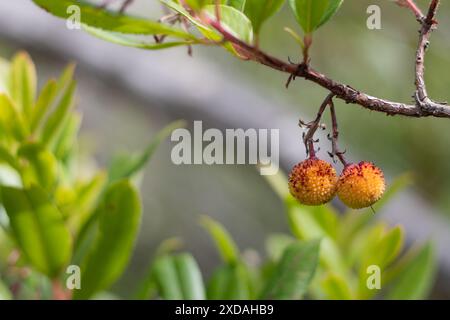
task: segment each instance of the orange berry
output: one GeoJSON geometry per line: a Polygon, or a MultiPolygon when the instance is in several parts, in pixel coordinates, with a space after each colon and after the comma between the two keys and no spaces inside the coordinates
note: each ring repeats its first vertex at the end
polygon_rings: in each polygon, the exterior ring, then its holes
{"type": "Polygon", "coordinates": [[[383,172],[373,164],[369,162],[361,162],[357,164],[352,164],[344,168],[337,185],[337,194],[341,201],[349,207],[353,209],[359,209],[371,206],[381,198],[385,190],[385,182],[383,172]]]}
{"type": "Polygon", "coordinates": [[[335,169],[328,162],[315,158],[310,158],[294,166],[289,176],[289,189],[291,194],[301,203],[305,205],[320,205],[329,202],[334,196],[336,192],[336,185],[338,180],[335,169]]]}

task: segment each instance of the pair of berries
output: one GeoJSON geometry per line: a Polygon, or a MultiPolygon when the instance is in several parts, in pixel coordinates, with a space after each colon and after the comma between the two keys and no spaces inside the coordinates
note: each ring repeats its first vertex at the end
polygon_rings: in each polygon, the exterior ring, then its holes
{"type": "Polygon", "coordinates": [[[350,164],[345,167],[340,177],[337,177],[335,169],[327,162],[313,157],[295,165],[289,176],[289,189],[292,195],[301,203],[307,205],[319,205],[324,204],[332,200],[337,193],[340,200],[349,207],[355,209],[359,209],[371,206],[381,198],[385,189],[385,182],[383,172],[377,167],[369,162],[361,162],[357,164],[350,164]]]}

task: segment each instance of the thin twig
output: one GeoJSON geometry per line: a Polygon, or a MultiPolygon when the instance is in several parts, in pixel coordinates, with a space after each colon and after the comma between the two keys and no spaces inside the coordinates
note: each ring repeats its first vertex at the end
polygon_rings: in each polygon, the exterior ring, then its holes
{"type": "Polygon", "coordinates": [[[416,77],[415,82],[416,88],[416,92],[415,96],[418,107],[419,106],[423,109],[428,109],[430,105],[440,105],[429,99],[427,91],[425,81],[425,58],[426,52],[429,46],[429,42],[431,34],[436,24],[435,17],[440,0],[431,0],[431,1],[428,13],[426,17],[423,21],[422,26],[420,31],[419,42],[416,54],[416,77]]]}
{"type": "Polygon", "coordinates": [[[125,0],[123,4],[121,6],[119,10],[119,13],[124,13],[128,7],[130,5],[131,5],[134,0],[125,0]]]}
{"type": "Polygon", "coordinates": [[[420,8],[415,4],[414,0],[397,0],[397,4],[404,7],[409,8],[414,14],[419,22],[423,21],[423,20],[425,17],[422,12],[420,8]]]}
{"type": "Polygon", "coordinates": [[[330,154],[334,159],[335,155],[345,167],[349,165],[344,156],[345,152],[346,151],[341,151],[338,146],[338,143],[339,133],[337,120],[335,108],[333,101],[331,100],[329,104],[332,124],[332,133],[330,138],[332,143],[332,151],[330,154]]]}
{"type": "Polygon", "coordinates": [[[330,93],[325,99],[322,103],[317,114],[315,119],[311,122],[305,124],[301,119],[299,125],[308,128],[307,132],[303,138],[304,142],[307,152],[311,158],[315,158],[314,140],[314,136],[317,130],[321,125],[320,121],[324,112],[326,108],[332,101],[334,94],[330,93]]]}
{"type": "MultiPolygon", "coordinates": [[[[422,99],[414,105],[391,101],[369,95],[344,84],[335,81],[315,70],[307,64],[303,63],[296,65],[283,61],[264,52],[258,48],[239,39],[223,27],[218,21],[208,18],[204,22],[210,25],[223,35],[224,41],[230,42],[239,47],[243,51],[247,53],[246,56],[250,59],[273,69],[288,73],[294,77],[300,77],[313,82],[328,90],[338,98],[343,100],[347,103],[357,104],[370,110],[386,113],[388,115],[400,115],[412,117],[426,117],[430,116],[446,118],[450,118],[450,108],[444,103],[438,103],[434,102],[429,99],[422,99]]],[[[432,0],[430,10],[433,18],[435,14],[439,0],[432,0]]],[[[421,41],[428,40],[430,31],[421,36],[421,41]]],[[[419,80],[422,79],[420,69],[419,64],[419,80]]]]}

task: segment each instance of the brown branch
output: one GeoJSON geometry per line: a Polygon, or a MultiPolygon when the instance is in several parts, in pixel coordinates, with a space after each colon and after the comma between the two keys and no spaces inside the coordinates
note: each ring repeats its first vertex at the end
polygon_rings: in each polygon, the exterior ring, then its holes
{"type": "Polygon", "coordinates": [[[332,133],[330,137],[330,139],[332,143],[332,151],[330,154],[331,158],[337,157],[344,166],[346,168],[349,164],[344,157],[345,151],[341,151],[338,145],[339,132],[335,108],[333,101],[331,100],[329,106],[330,104],[330,109],[332,125],[332,133]]]}
{"type": "Polygon", "coordinates": [[[119,13],[124,13],[129,6],[131,5],[134,0],[125,0],[121,6],[119,10],[119,13]]]}
{"type": "MultiPolygon", "coordinates": [[[[426,117],[431,116],[435,117],[450,118],[450,108],[444,103],[436,103],[427,97],[426,91],[420,92],[425,99],[418,99],[415,105],[396,102],[372,96],[355,89],[348,85],[337,82],[315,70],[305,63],[301,63],[297,65],[285,62],[262,51],[258,48],[239,39],[228,31],[219,22],[206,17],[205,22],[213,27],[222,34],[224,42],[225,40],[240,48],[240,53],[245,52],[247,58],[267,66],[273,69],[288,73],[294,77],[300,77],[313,82],[328,90],[338,98],[343,100],[347,103],[357,104],[367,109],[392,115],[400,115],[412,117],[426,117]]],[[[423,29],[421,33],[417,58],[422,61],[415,64],[418,71],[417,80],[422,91],[426,88],[423,79],[424,71],[423,60],[425,48],[427,47],[432,27],[435,23],[434,18],[440,0],[432,0],[429,12],[423,25],[423,29]]]]}
{"type": "Polygon", "coordinates": [[[400,6],[402,6],[408,8],[413,12],[417,19],[417,20],[421,22],[425,17],[420,9],[415,3],[413,0],[397,0],[397,4],[400,6]]]}
{"type": "Polygon", "coordinates": [[[429,99],[428,95],[425,82],[425,55],[429,45],[431,34],[434,29],[436,24],[435,17],[440,0],[431,0],[429,10],[427,16],[423,20],[419,38],[419,43],[416,54],[416,81],[415,79],[416,90],[415,97],[417,105],[422,109],[427,110],[431,106],[435,107],[441,105],[429,99]]]}
{"type": "Polygon", "coordinates": [[[334,94],[330,93],[325,99],[322,103],[317,114],[315,119],[307,124],[300,119],[299,126],[301,127],[305,127],[309,129],[303,138],[307,153],[311,158],[315,158],[314,140],[314,136],[317,130],[321,126],[320,122],[323,114],[326,108],[332,101],[334,94]]]}

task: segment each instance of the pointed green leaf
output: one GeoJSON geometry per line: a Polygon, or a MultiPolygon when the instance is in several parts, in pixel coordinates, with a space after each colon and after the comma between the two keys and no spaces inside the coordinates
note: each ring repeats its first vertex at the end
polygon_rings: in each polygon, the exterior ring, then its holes
{"type": "Polygon", "coordinates": [[[33,108],[31,116],[30,129],[31,133],[34,133],[41,123],[42,120],[45,116],[48,111],[51,107],[57,92],[57,84],[55,80],[50,80],[44,87],[41,92],[36,103],[33,108]]]}
{"type": "Polygon", "coordinates": [[[168,300],[183,300],[183,294],[181,286],[178,280],[177,271],[174,261],[170,256],[163,256],[158,258],[154,265],[153,269],[155,280],[157,284],[159,293],[163,299],[168,300]]]}
{"type": "Polygon", "coordinates": [[[24,255],[34,268],[50,277],[55,277],[69,261],[72,250],[72,239],[70,234],[63,222],[62,216],[58,209],[53,205],[48,196],[43,190],[37,187],[33,187],[23,190],[10,187],[1,187],[1,199],[10,220],[10,225],[19,246],[24,255]]]}
{"type": "Polygon", "coordinates": [[[433,285],[433,282],[436,271],[435,253],[432,244],[430,242],[424,246],[411,257],[405,265],[405,267],[401,272],[391,287],[387,299],[406,300],[418,300],[427,298],[433,285]]]}
{"type": "Polygon", "coordinates": [[[285,234],[273,234],[268,237],[266,241],[266,250],[269,258],[273,261],[278,261],[281,257],[286,248],[291,244],[296,241],[295,238],[285,234]]]}
{"type": "Polygon", "coordinates": [[[326,295],[326,299],[335,300],[350,300],[353,298],[352,295],[351,290],[348,283],[340,276],[333,273],[329,273],[321,282],[321,286],[326,295]]]}
{"type": "MultiPolygon", "coordinates": [[[[224,28],[229,32],[233,34],[234,36],[247,43],[253,43],[253,31],[252,22],[243,13],[236,9],[232,7],[225,5],[220,5],[221,23],[224,28]]],[[[216,5],[208,5],[203,10],[210,16],[215,18],[216,9],[216,5]]]]}
{"type": "Polygon", "coordinates": [[[60,93],[64,93],[66,90],[71,84],[74,78],[75,68],[76,70],[76,65],[73,63],[69,63],[65,68],[61,74],[57,81],[57,92],[60,93]]]}
{"type": "Polygon", "coordinates": [[[214,220],[204,215],[201,220],[202,225],[208,232],[213,240],[214,240],[224,262],[230,264],[235,264],[239,259],[239,250],[237,246],[230,235],[223,226],[214,220]]]}
{"type": "Polygon", "coordinates": [[[85,30],[92,35],[106,41],[120,45],[125,46],[148,50],[157,50],[180,46],[192,45],[200,42],[195,40],[177,41],[171,41],[158,43],[154,42],[145,41],[131,36],[113,32],[103,30],[87,26],[83,26],[85,30]]]}
{"type": "Polygon", "coordinates": [[[140,172],[145,166],[151,158],[154,153],[159,145],[176,129],[181,127],[185,125],[185,121],[175,121],[167,126],[157,133],[157,134],[147,147],[142,153],[136,155],[116,157],[110,166],[109,171],[110,181],[115,181],[119,179],[126,178],[131,178],[140,172]]]}
{"type": "Polygon", "coordinates": [[[157,291],[157,286],[155,274],[154,270],[155,268],[155,264],[161,256],[162,257],[168,255],[182,246],[182,241],[175,237],[164,240],[158,247],[154,255],[154,259],[149,265],[147,269],[146,274],[142,280],[135,295],[135,299],[140,300],[146,300],[151,298],[156,295],[157,291]]]}
{"type": "Polygon", "coordinates": [[[191,39],[195,37],[184,31],[161,23],[141,18],[129,16],[118,13],[113,13],[89,4],[83,1],[69,0],[32,0],[40,7],[54,15],[66,19],[72,14],[67,11],[70,6],[77,6],[80,10],[81,23],[93,27],[109,31],[133,34],[137,34],[158,35],[162,34],[169,35],[185,39],[191,39]]]}
{"type": "Polygon", "coordinates": [[[184,300],[203,300],[206,298],[205,289],[201,272],[197,263],[191,254],[182,254],[174,257],[174,260],[180,285],[184,300]]]}
{"type": "Polygon", "coordinates": [[[232,7],[240,11],[244,11],[244,10],[246,3],[247,0],[230,0],[226,1],[223,1],[222,4],[227,4],[232,7]]]}
{"type": "Polygon", "coordinates": [[[58,164],[56,159],[52,153],[47,150],[41,145],[38,143],[25,143],[18,151],[18,155],[21,161],[21,172],[23,181],[25,186],[38,185],[47,190],[50,190],[54,187],[57,180],[58,170],[58,164]]]}
{"type": "Polygon", "coordinates": [[[66,89],[58,104],[52,114],[48,118],[45,124],[42,132],[41,141],[45,145],[49,145],[53,143],[60,131],[69,115],[69,111],[73,104],[74,100],[74,95],[76,87],[75,81],[72,81],[70,85],[66,89]]]}
{"type": "Polygon", "coordinates": [[[62,162],[63,164],[67,166],[68,162],[77,150],[77,143],[78,135],[81,123],[81,115],[73,111],[66,119],[58,135],[55,140],[54,153],[56,158],[62,162]]]}
{"type": "Polygon", "coordinates": [[[18,172],[20,168],[20,167],[14,156],[10,153],[7,149],[0,145],[0,163],[5,163],[7,164],[14,169],[16,169],[18,172]]]}
{"type": "Polygon", "coordinates": [[[3,93],[0,93],[0,132],[3,136],[5,141],[9,138],[15,139],[17,141],[21,141],[25,139],[28,133],[26,129],[25,122],[23,118],[21,113],[17,110],[16,106],[9,96],[3,93]]]}
{"type": "MultiPolygon", "coordinates": [[[[211,27],[205,25],[199,21],[194,17],[182,6],[179,3],[172,0],[160,0],[162,4],[163,4],[172,10],[178,13],[187,19],[192,25],[196,27],[201,34],[207,39],[216,42],[220,42],[222,38],[220,34],[211,27]]],[[[240,56],[233,46],[227,42],[223,44],[224,49],[225,48],[235,56],[240,57],[240,56]]],[[[209,10],[211,11],[210,15],[215,16],[215,9],[212,5],[209,10]]]]}
{"type": "Polygon", "coordinates": [[[83,284],[81,290],[74,291],[74,299],[85,299],[90,297],[94,294],[109,288],[123,272],[129,261],[137,235],[139,227],[141,215],[141,208],[140,201],[137,190],[126,180],[122,180],[111,185],[106,191],[96,213],[98,220],[98,232],[97,237],[90,251],[81,265],[81,276],[83,280],[83,284]]]}
{"type": "Polygon", "coordinates": [[[262,26],[264,22],[280,10],[286,0],[245,0],[245,7],[244,12],[247,17],[251,20],[255,34],[259,34],[262,26]]]}
{"type": "Polygon", "coordinates": [[[37,87],[36,70],[34,64],[26,52],[20,52],[12,59],[10,73],[10,94],[12,99],[23,112],[23,116],[27,118],[31,116],[31,110],[35,100],[37,87]]]}
{"type": "Polygon", "coordinates": [[[196,11],[202,8],[208,3],[211,1],[205,0],[185,0],[185,3],[191,8],[196,11]]]}
{"type": "Polygon", "coordinates": [[[328,7],[320,22],[318,26],[319,27],[326,23],[327,22],[334,16],[341,6],[343,4],[344,0],[330,0],[329,3],[328,7]]]}
{"type": "Polygon", "coordinates": [[[0,92],[7,92],[8,90],[9,83],[10,67],[10,61],[7,60],[0,57],[0,92]]]}
{"type": "Polygon", "coordinates": [[[246,267],[243,263],[238,263],[233,265],[227,264],[217,269],[213,274],[208,283],[207,294],[208,299],[213,300],[247,300],[251,298],[250,285],[250,281],[248,271],[246,267]]]}
{"type": "Polygon", "coordinates": [[[327,12],[328,7],[329,9],[330,0],[289,0],[290,5],[298,22],[302,28],[305,34],[310,34],[318,28],[322,22],[323,18],[327,12]]]}
{"type": "Polygon", "coordinates": [[[347,274],[347,268],[344,262],[344,259],[335,240],[328,234],[321,221],[319,221],[315,215],[316,210],[321,210],[321,207],[314,208],[316,207],[305,206],[300,203],[290,195],[286,199],[286,205],[288,213],[289,225],[294,236],[301,240],[305,240],[322,239],[320,258],[321,261],[326,267],[331,269],[340,274],[347,274]]]}
{"type": "Polygon", "coordinates": [[[305,294],[314,275],[317,267],[319,258],[320,240],[305,242],[297,242],[287,247],[273,275],[269,280],[266,287],[263,291],[262,297],[266,299],[299,299],[305,294]]]}
{"type": "Polygon", "coordinates": [[[77,182],[75,189],[75,197],[71,202],[62,207],[62,211],[67,217],[68,221],[67,222],[74,234],[78,234],[79,232],[88,221],[93,213],[95,205],[97,204],[106,184],[106,174],[103,172],[98,172],[93,178],[85,182],[77,182]]]}
{"type": "Polygon", "coordinates": [[[403,247],[404,239],[404,232],[402,226],[397,226],[387,232],[387,233],[380,242],[377,248],[377,254],[379,257],[379,266],[383,268],[387,267],[400,253],[403,247]]]}

